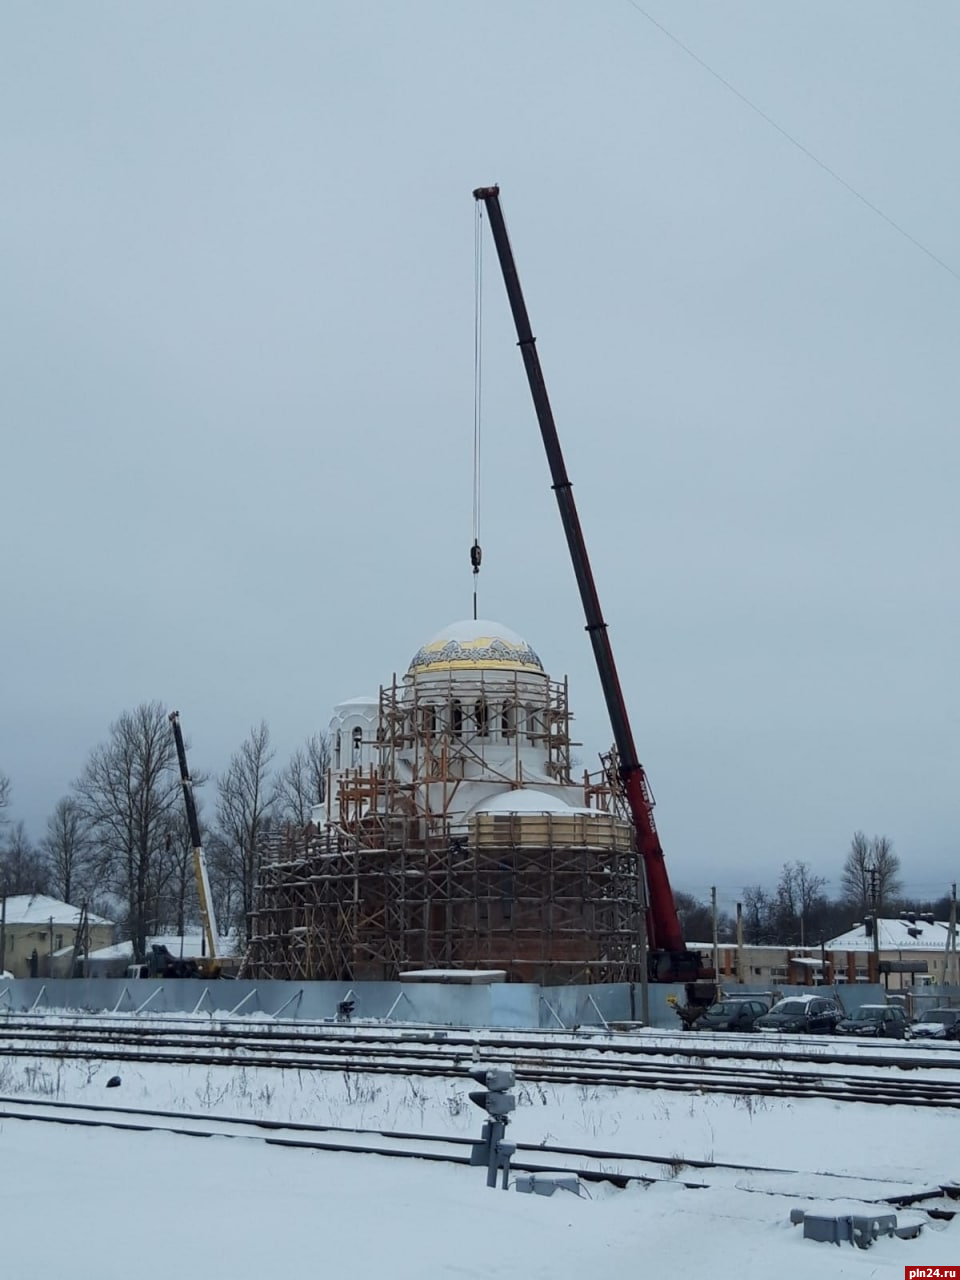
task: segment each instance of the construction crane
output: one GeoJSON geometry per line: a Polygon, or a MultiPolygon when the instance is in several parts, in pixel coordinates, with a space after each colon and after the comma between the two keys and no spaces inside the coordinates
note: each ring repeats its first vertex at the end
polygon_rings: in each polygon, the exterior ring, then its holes
{"type": "Polygon", "coordinates": [[[219,976],[222,966],[222,958],[219,953],[219,937],[204,851],[202,847],[192,781],[188,768],[184,741],[177,711],[172,711],[168,717],[173,730],[180,771],[192,851],[204,937],[208,954],[206,960],[198,966],[205,976],[219,976]]]}
{"type": "Polygon", "coordinates": [[[689,982],[714,976],[712,970],[705,967],[699,955],[686,948],[653,814],[653,799],[642,764],[639,760],[608,633],[602,612],[566,467],[500,203],[498,186],[477,188],[472,194],[486,207],[547,458],[561,518],[579,590],[616,748],[618,770],[646,876],[648,903],[646,912],[649,978],[661,982],[689,982]]]}

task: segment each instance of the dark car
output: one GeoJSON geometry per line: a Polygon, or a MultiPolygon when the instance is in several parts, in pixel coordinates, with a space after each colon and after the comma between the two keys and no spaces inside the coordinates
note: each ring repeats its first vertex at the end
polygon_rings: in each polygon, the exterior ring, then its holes
{"type": "Polygon", "coordinates": [[[757,1019],[767,1012],[768,1006],[765,1001],[757,999],[732,999],[717,1002],[709,1007],[695,1025],[695,1030],[736,1031],[752,1031],[757,1019]]]}
{"type": "Polygon", "coordinates": [[[910,1029],[912,1036],[919,1038],[929,1038],[960,1040],[960,1010],[944,1008],[936,1008],[924,1012],[918,1021],[911,1024],[910,1029]]]}
{"type": "Polygon", "coordinates": [[[848,1035],[899,1038],[907,1038],[910,1034],[910,1024],[903,1009],[899,1006],[891,1005],[862,1005],[853,1015],[843,1018],[837,1025],[837,1032],[848,1035]]]}
{"type": "Polygon", "coordinates": [[[832,1033],[843,1015],[841,1010],[834,1001],[823,997],[788,997],[777,1002],[770,1011],[757,1020],[756,1029],[765,1032],[806,1033],[832,1033]]]}

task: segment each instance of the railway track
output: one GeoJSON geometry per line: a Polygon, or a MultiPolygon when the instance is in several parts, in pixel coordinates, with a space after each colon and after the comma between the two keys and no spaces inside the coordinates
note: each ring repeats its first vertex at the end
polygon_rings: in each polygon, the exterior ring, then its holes
{"type": "MultiPolygon", "coordinates": [[[[511,1166],[516,1173],[571,1173],[588,1183],[609,1183],[621,1188],[633,1183],[667,1182],[695,1190],[721,1186],[761,1193],[820,1199],[857,1199],[903,1207],[914,1204],[941,1218],[954,1217],[960,1186],[794,1170],[610,1150],[518,1142],[511,1166]]],[[[336,1126],[124,1107],[30,1100],[0,1096],[0,1119],[147,1133],[172,1133],[182,1136],[255,1140],[262,1144],[309,1151],[375,1155],[469,1166],[472,1137],[336,1126]]]]}
{"type": "Polygon", "coordinates": [[[882,1044],[816,1037],[719,1035],[694,1040],[686,1034],[654,1040],[615,1038],[598,1033],[541,1031],[521,1033],[486,1030],[480,1031],[362,1024],[273,1022],[261,1025],[242,1017],[205,1019],[201,1022],[176,1016],[136,1019],[95,1014],[69,1022],[38,1014],[18,1017],[0,1010],[0,1037],[26,1035],[55,1039],[81,1032],[84,1039],[133,1040],[161,1035],[168,1041],[179,1033],[193,1041],[199,1036],[232,1037],[246,1045],[325,1045],[334,1044],[443,1045],[451,1050],[473,1053],[490,1045],[500,1051],[542,1049],[636,1058],[678,1058],[698,1063],[705,1059],[751,1061],[767,1065],[775,1054],[777,1061],[832,1066],[893,1066],[903,1071],[960,1068],[960,1046],[947,1046],[948,1052],[925,1052],[918,1043],[905,1050],[886,1042],[882,1044]]]}
{"type": "Polygon", "coordinates": [[[707,1059],[702,1049],[679,1053],[672,1047],[651,1052],[649,1046],[604,1042],[601,1046],[535,1037],[475,1035],[429,1031],[395,1032],[337,1027],[307,1029],[197,1026],[180,1022],[165,1027],[131,1024],[128,1019],[51,1025],[8,1019],[0,1024],[0,1059],[21,1057],[125,1063],[241,1067],[262,1069],[462,1078],[474,1063],[510,1058],[520,1083],[667,1090],[672,1092],[729,1094],[791,1099],[812,1098],[960,1109],[960,1071],[948,1072],[953,1078],[932,1078],[930,1070],[950,1068],[942,1057],[913,1055],[908,1059],[828,1051],[827,1056],[762,1055],[731,1048],[707,1059]]]}

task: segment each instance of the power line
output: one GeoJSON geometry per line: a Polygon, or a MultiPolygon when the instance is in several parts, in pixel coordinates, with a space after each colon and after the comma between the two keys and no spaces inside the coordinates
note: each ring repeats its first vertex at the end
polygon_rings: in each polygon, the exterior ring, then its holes
{"type": "Polygon", "coordinates": [[[626,0],[631,6],[726,89],[803,154],[877,216],[939,266],[960,282],[960,273],[914,236],[850,183],[718,72],[645,9],[635,0],[626,0]]]}

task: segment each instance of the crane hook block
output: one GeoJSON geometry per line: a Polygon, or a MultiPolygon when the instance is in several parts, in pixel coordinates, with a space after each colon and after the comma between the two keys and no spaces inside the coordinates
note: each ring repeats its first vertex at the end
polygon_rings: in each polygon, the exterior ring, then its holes
{"type": "Polygon", "coordinates": [[[479,542],[475,541],[470,550],[470,559],[474,574],[479,572],[482,559],[482,551],[479,542]]]}

